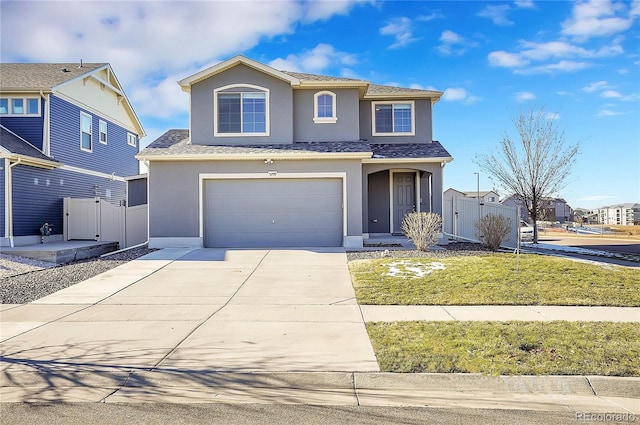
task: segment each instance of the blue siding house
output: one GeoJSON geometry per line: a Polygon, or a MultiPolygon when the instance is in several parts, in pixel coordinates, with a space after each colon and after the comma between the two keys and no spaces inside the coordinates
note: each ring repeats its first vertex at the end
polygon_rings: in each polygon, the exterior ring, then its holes
{"type": "Polygon", "coordinates": [[[115,205],[123,205],[126,199],[126,177],[139,174],[139,162],[135,157],[139,149],[139,141],[145,134],[141,124],[109,64],[103,63],[77,64],[53,64],[1,63],[0,68],[0,246],[16,246],[37,243],[40,237],[40,228],[45,222],[53,226],[52,237],[61,240],[63,232],[63,197],[86,198],[99,197],[115,205]]]}

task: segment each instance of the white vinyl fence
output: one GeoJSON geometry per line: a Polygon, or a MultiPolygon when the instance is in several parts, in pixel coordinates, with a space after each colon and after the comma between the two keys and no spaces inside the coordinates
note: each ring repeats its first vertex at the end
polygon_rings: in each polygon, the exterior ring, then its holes
{"type": "Polygon", "coordinates": [[[511,231],[505,238],[503,242],[503,246],[511,248],[516,248],[518,241],[518,229],[519,219],[516,207],[507,206],[496,203],[479,203],[477,199],[460,197],[454,197],[451,199],[445,199],[443,205],[443,211],[444,233],[461,239],[479,242],[477,229],[474,227],[480,218],[490,214],[495,215],[502,215],[511,220],[511,231]]]}
{"type": "Polygon", "coordinates": [[[64,198],[64,240],[88,240],[118,242],[121,249],[143,243],[147,241],[147,205],[141,205],[133,207],[115,206],[99,198],[64,198]]]}

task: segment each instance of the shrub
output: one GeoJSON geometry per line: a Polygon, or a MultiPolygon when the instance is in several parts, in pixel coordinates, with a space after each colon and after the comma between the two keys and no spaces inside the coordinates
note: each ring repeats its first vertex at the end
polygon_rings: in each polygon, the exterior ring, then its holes
{"type": "Polygon", "coordinates": [[[439,233],[441,232],[441,227],[442,221],[440,215],[429,212],[411,212],[413,213],[406,214],[402,223],[402,229],[408,238],[412,240],[416,247],[420,251],[425,251],[427,248],[436,244],[438,240],[439,233]]]}
{"type": "Polygon", "coordinates": [[[501,245],[506,236],[511,232],[511,220],[501,215],[488,214],[480,219],[475,225],[475,226],[478,231],[480,240],[483,245],[493,251],[496,251],[501,245]]]}

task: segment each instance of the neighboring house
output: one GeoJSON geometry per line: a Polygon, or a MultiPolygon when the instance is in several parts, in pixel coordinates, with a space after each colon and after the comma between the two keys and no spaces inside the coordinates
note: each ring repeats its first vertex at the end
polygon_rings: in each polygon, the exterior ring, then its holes
{"type": "Polygon", "coordinates": [[[635,225],[640,224],[640,204],[636,203],[625,203],[623,204],[619,204],[601,207],[593,212],[597,214],[599,224],[618,225],[635,225]]]}
{"type": "Polygon", "coordinates": [[[142,151],[137,157],[149,163],[149,234],[151,247],[181,246],[234,247],[336,246],[359,247],[368,235],[401,232],[402,217],[410,211],[442,212],[443,168],[452,158],[439,142],[432,140],[432,108],[443,92],[374,85],[368,81],[280,71],[242,56],[237,56],[179,81],[181,88],[190,94],[190,129],[170,130],[142,151]]]}
{"type": "MultiPolygon", "coordinates": [[[[538,211],[538,221],[558,222],[562,224],[572,222],[574,221],[574,211],[563,198],[542,198],[540,201],[538,211]]],[[[503,200],[501,203],[505,205],[520,207],[520,213],[521,219],[527,222],[531,221],[525,202],[521,198],[516,195],[511,195],[503,200]]]]}
{"type": "Polygon", "coordinates": [[[480,197],[481,203],[499,203],[499,194],[494,191],[459,191],[452,188],[448,188],[444,193],[444,199],[450,199],[453,197],[463,197],[477,199],[480,197]]]}
{"type": "Polygon", "coordinates": [[[125,203],[125,177],[139,173],[139,163],[135,156],[138,152],[139,140],[145,133],[122,88],[109,64],[67,64],[1,63],[0,68],[0,246],[22,245],[40,242],[40,228],[45,223],[52,225],[53,239],[62,239],[63,227],[63,197],[99,197],[115,205],[125,203]]]}

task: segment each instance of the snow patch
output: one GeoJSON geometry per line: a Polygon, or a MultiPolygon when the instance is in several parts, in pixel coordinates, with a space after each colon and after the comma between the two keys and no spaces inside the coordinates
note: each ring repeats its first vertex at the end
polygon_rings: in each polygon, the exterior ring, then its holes
{"type": "Polygon", "coordinates": [[[394,277],[411,278],[420,278],[430,274],[435,271],[441,270],[445,270],[446,268],[444,264],[439,262],[421,263],[409,260],[404,260],[402,261],[396,261],[388,264],[389,272],[385,275],[394,277]]]}

